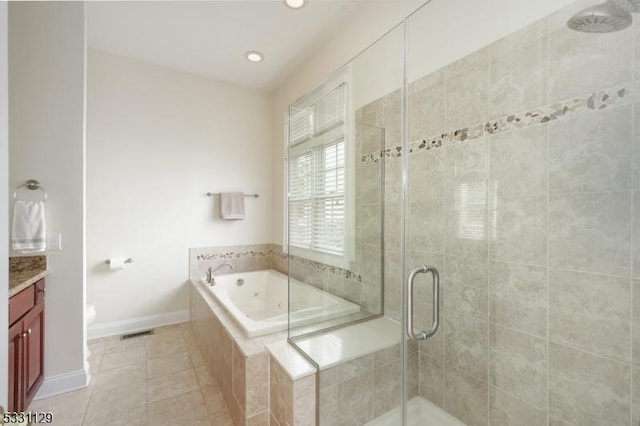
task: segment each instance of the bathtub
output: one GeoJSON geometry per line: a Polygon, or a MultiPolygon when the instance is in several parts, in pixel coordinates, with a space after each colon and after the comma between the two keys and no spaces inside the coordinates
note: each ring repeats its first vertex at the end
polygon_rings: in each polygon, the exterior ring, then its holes
{"type": "MultiPolygon", "coordinates": [[[[243,330],[247,337],[256,337],[288,329],[288,277],[274,270],[250,272],[224,275],[215,277],[215,284],[211,286],[205,286],[233,317],[243,330]]],[[[292,298],[291,303],[291,328],[331,319],[359,312],[360,306],[296,280],[291,279],[292,298]]]]}

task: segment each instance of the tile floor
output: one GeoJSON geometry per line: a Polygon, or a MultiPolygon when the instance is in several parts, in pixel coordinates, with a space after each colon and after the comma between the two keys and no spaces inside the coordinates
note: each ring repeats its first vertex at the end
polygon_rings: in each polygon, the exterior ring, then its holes
{"type": "Polygon", "coordinates": [[[195,342],[189,323],[155,329],[155,335],[134,338],[122,341],[116,336],[91,341],[89,345],[91,353],[90,361],[92,380],[88,388],[32,402],[29,411],[53,411],[54,425],[67,426],[152,426],[173,425],[212,426],[233,426],[221,392],[209,373],[195,342]]]}

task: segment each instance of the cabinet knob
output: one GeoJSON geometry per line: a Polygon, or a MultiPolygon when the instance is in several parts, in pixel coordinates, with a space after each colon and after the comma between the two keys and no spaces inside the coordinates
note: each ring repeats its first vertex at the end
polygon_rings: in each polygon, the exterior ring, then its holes
{"type": "Polygon", "coordinates": [[[28,329],[26,334],[29,335],[33,334],[32,333],[32,329],[28,329]]]}
{"type": "Polygon", "coordinates": [[[40,289],[37,291],[44,293],[48,292],[47,291],[47,289],[45,288],[41,289],[40,289]]]}
{"type": "Polygon", "coordinates": [[[26,339],[27,334],[28,333],[24,332],[20,335],[20,338],[24,339],[25,337],[26,339]]]}

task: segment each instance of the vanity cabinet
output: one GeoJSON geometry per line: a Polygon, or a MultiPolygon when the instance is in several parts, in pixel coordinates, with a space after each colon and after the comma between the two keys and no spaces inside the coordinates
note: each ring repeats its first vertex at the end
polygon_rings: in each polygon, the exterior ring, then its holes
{"type": "Polygon", "coordinates": [[[9,335],[9,364],[8,381],[9,411],[24,411],[33,399],[44,378],[44,300],[45,288],[44,279],[43,278],[9,299],[9,318],[10,322],[9,335]]]}

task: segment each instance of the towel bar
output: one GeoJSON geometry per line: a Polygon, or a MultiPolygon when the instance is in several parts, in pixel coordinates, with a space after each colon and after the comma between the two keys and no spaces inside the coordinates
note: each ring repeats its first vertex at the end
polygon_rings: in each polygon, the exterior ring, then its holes
{"type": "MultiPolygon", "coordinates": [[[[257,198],[259,197],[259,194],[242,194],[246,197],[257,198]]],[[[216,193],[208,192],[205,194],[208,196],[220,195],[220,193],[216,193]]]]}

